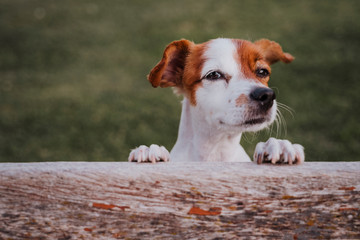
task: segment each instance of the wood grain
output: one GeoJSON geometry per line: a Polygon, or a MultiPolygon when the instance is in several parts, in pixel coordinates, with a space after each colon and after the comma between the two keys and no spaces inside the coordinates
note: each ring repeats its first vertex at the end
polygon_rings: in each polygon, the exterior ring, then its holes
{"type": "Polygon", "coordinates": [[[190,239],[260,239],[264,238],[277,239],[315,239],[319,238],[360,239],[360,162],[314,163],[306,163],[300,166],[257,165],[253,163],[174,163],[146,164],[124,163],[56,162],[58,163],[0,163],[0,239],[190,239]]]}

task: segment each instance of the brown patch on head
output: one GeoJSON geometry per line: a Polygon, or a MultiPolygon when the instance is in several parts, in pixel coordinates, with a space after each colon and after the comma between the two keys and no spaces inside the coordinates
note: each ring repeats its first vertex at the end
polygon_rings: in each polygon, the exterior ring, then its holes
{"type": "Polygon", "coordinates": [[[201,70],[204,62],[203,53],[207,44],[196,44],[187,40],[181,40],[179,41],[174,41],[167,46],[164,52],[162,60],[153,68],[148,76],[148,79],[154,87],[176,87],[176,92],[184,95],[189,98],[191,104],[196,105],[196,90],[201,84],[201,70]]]}
{"type": "Polygon", "coordinates": [[[290,54],[288,53],[284,53],[281,47],[277,42],[271,41],[267,39],[263,39],[256,41],[254,44],[259,47],[266,62],[271,65],[272,64],[278,62],[276,61],[281,61],[285,63],[289,63],[293,61],[294,57],[290,54]]]}
{"type": "Polygon", "coordinates": [[[259,78],[256,74],[256,72],[257,68],[262,67],[260,68],[265,68],[270,72],[271,70],[268,64],[263,60],[263,56],[256,45],[248,41],[235,39],[233,41],[236,47],[237,51],[237,59],[240,65],[241,71],[243,74],[245,78],[250,79],[257,80],[261,82],[263,84],[267,86],[267,83],[269,79],[269,77],[265,78],[259,78]]]}
{"type": "Polygon", "coordinates": [[[241,71],[246,78],[256,80],[267,86],[270,77],[271,71],[270,65],[280,60],[286,63],[290,63],[294,58],[291,54],[283,52],[281,47],[278,43],[265,39],[260,40],[254,43],[244,40],[234,39],[233,41],[237,49],[237,59],[241,67],[241,71]],[[269,75],[265,77],[259,76],[256,72],[263,69],[268,70],[269,75]]]}
{"type": "Polygon", "coordinates": [[[241,94],[235,101],[237,107],[239,107],[247,103],[248,103],[248,98],[245,94],[241,94]]]}
{"type": "Polygon", "coordinates": [[[175,41],[169,44],[164,51],[163,56],[160,62],[153,68],[148,76],[148,79],[151,83],[153,87],[159,87],[157,86],[164,87],[182,87],[182,82],[183,74],[185,66],[186,59],[189,53],[191,48],[196,44],[187,40],[178,40],[180,41],[175,41]]]}
{"type": "Polygon", "coordinates": [[[203,67],[203,65],[205,61],[204,57],[204,53],[207,47],[207,43],[202,43],[204,44],[198,44],[193,47],[189,55],[188,56],[184,73],[183,81],[184,91],[186,95],[187,95],[189,99],[191,104],[196,105],[196,91],[201,85],[201,71],[203,67]]]}

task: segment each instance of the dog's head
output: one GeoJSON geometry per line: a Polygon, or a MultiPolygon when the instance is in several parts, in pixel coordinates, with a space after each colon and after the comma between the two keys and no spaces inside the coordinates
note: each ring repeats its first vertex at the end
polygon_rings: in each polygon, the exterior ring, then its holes
{"type": "Polygon", "coordinates": [[[154,87],[175,87],[177,91],[183,94],[211,126],[232,131],[236,129],[243,131],[258,131],[273,122],[276,116],[276,106],[275,93],[268,86],[271,70],[270,65],[278,61],[289,63],[294,59],[292,55],[283,52],[281,47],[278,43],[264,39],[252,43],[248,41],[236,39],[224,39],[220,38],[200,44],[196,44],[187,40],[174,41],[167,46],[161,60],[151,71],[148,78],[154,87]]]}

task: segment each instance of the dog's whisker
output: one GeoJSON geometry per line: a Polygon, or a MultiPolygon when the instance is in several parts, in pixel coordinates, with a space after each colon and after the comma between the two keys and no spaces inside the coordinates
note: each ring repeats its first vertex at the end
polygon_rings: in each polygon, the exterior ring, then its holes
{"type": "Polygon", "coordinates": [[[287,124],[285,119],[282,113],[280,111],[279,117],[281,120],[281,124],[280,129],[282,129],[284,130],[284,135],[286,138],[287,132],[287,124]],[[282,128],[281,127],[282,125],[282,128]]]}
{"type": "Polygon", "coordinates": [[[276,128],[276,137],[277,135],[278,130],[277,132],[278,127],[278,123],[279,125],[278,120],[276,115],[275,122],[275,124],[272,124],[270,127],[270,136],[273,134],[275,126],[276,128]]]}
{"type": "Polygon", "coordinates": [[[277,114],[275,119],[276,129],[276,138],[280,137],[279,136],[279,132],[281,135],[281,127],[280,129],[281,123],[281,116],[279,110],[277,110],[277,114]]]}
{"type": "Polygon", "coordinates": [[[282,126],[284,130],[284,134],[286,137],[287,133],[287,124],[282,112],[281,113],[281,109],[283,109],[290,113],[293,118],[294,116],[292,112],[294,111],[292,109],[284,104],[280,103],[278,103],[279,108],[277,110],[276,121],[277,121],[279,125],[276,126],[278,126],[278,130],[280,133],[281,135],[281,130],[282,130],[281,126],[282,126]]]}
{"type": "Polygon", "coordinates": [[[277,139],[280,135],[281,137],[281,130],[282,120],[280,116],[281,116],[278,112],[275,120],[276,126],[276,137],[277,139]]]}
{"type": "Polygon", "coordinates": [[[253,141],[249,139],[249,135],[252,133],[247,133],[243,135],[243,138],[245,142],[250,143],[253,141]]]}
{"type": "Polygon", "coordinates": [[[248,143],[251,143],[258,138],[259,132],[247,132],[242,136],[244,140],[245,141],[248,143]]]}
{"type": "Polygon", "coordinates": [[[286,111],[294,118],[294,113],[295,111],[290,107],[282,103],[277,102],[277,104],[279,108],[280,109],[284,109],[286,111]]]}

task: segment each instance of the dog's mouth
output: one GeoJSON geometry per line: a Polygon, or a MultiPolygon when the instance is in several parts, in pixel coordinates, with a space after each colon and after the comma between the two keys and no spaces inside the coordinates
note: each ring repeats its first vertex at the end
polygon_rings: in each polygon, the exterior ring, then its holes
{"type": "Polygon", "coordinates": [[[251,119],[244,122],[244,125],[254,125],[263,123],[267,120],[264,118],[254,118],[256,119],[251,119]]]}
{"type": "MultiPolygon", "coordinates": [[[[253,118],[255,119],[251,119],[247,120],[244,122],[240,124],[233,125],[231,126],[241,127],[246,126],[250,126],[264,123],[265,121],[266,123],[266,118],[253,118]]],[[[224,122],[220,120],[219,123],[223,125],[223,124],[227,125],[229,125],[224,122]]]]}

